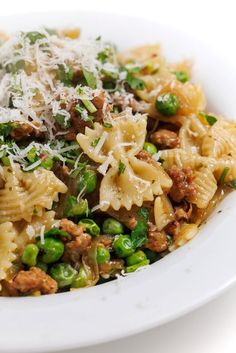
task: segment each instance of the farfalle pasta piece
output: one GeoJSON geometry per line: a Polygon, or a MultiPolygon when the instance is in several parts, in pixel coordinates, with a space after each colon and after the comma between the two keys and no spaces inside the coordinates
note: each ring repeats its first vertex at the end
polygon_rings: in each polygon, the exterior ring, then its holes
{"type": "Polygon", "coordinates": [[[213,197],[217,189],[217,183],[215,178],[211,170],[206,167],[203,167],[196,171],[195,170],[193,184],[195,188],[196,192],[192,198],[189,201],[197,205],[198,208],[206,208],[213,197]]]}
{"type": "Polygon", "coordinates": [[[225,157],[215,161],[214,170],[214,175],[217,181],[226,182],[228,182],[234,179],[236,179],[236,160],[233,158],[229,156],[227,156],[225,157]],[[223,180],[220,180],[222,176],[223,172],[224,174],[223,180]]]}
{"type": "MultiPolygon", "coordinates": [[[[6,278],[7,276],[7,271],[11,268],[12,264],[12,263],[16,258],[15,252],[17,246],[15,242],[16,234],[17,234],[12,222],[7,222],[0,224],[0,281],[6,278]]],[[[0,288],[1,290],[1,285],[0,288]]]]}
{"type": "Polygon", "coordinates": [[[197,115],[191,115],[185,119],[183,124],[179,131],[180,146],[183,150],[193,152],[198,152],[198,154],[201,150],[201,146],[203,137],[207,134],[208,128],[207,124],[203,124],[197,115]]]}
{"type": "Polygon", "coordinates": [[[175,217],[173,208],[170,201],[167,196],[163,194],[163,195],[156,197],[154,204],[154,213],[155,223],[158,230],[159,231],[163,230],[168,224],[175,220],[175,217]]]}
{"type": "Polygon", "coordinates": [[[86,127],[85,134],[79,133],[77,136],[77,140],[80,146],[89,157],[89,158],[98,163],[104,163],[108,156],[112,154],[114,158],[119,159],[121,154],[136,155],[142,148],[145,140],[147,119],[144,115],[138,114],[134,116],[128,109],[125,112],[116,117],[111,121],[113,127],[107,128],[98,123],[94,123],[94,130],[86,127]]]}
{"type": "Polygon", "coordinates": [[[154,161],[151,164],[139,159],[135,156],[142,150],[146,134],[146,116],[140,114],[133,116],[130,110],[113,118],[112,127],[108,129],[101,125],[95,124],[95,130],[86,129],[85,134],[77,134],[77,140],[84,152],[94,161],[103,164],[97,169],[104,177],[100,186],[100,203],[102,211],[106,211],[110,206],[116,210],[124,206],[129,211],[133,204],[141,206],[144,201],[152,201],[155,195],[159,195],[163,193],[162,188],[170,188],[172,184],[171,180],[159,164],[154,161]],[[120,165],[125,169],[120,171],[120,165]],[[93,141],[97,141],[96,145],[93,141]],[[111,164],[111,168],[107,171],[111,164]]]}
{"type": "Polygon", "coordinates": [[[198,232],[198,226],[195,224],[182,223],[180,226],[180,230],[177,235],[177,236],[174,237],[174,243],[169,246],[169,250],[172,251],[179,247],[183,246],[185,244],[193,238],[198,232]]]}
{"type": "Polygon", "coordinates": [[[15,164],[13,169],[9,167],[4,167],[3,169],[5,185],[0,191],[0,222],[4,222],[11,221],[15,222],[23,219],[30,223],[33,215],[42,215],[44,209],[51,209],[53,201],[58,201],[58,193],[65,193],[67,189],[66,185],[55,176],[53,172],[40,168],[30,173],[26,173],[21,170],[19,165],[15,164]]]}
{"type": "Polygon", "coordinates": [[[163,162],[162,163],[163,168],[166,169],[171,168],[172,165],[175,165],[181,168],[185,168],[189,167],[192,169],[198,168],[202,166],[209,166],[207,167],[213,169],[215,162],[216,161],[212,158],[204,157],[195,152],[185,151],[184,149],[176,148],[177,149],[173,149],[160,151],[160,157],[163,162]]]}
{"type": "Polygon", "coordinates": [[[219,158],[230,153],[230,155],[236,158],[236,137],[234,133],[235,125],[226,121],[226,122],[222,119],[220,119],[210,128],[208,134],[203,138],[201,152],[202,150],[202,155],[211,157],[215,158],[219,158]]]}
{"type": "Polygon", "coordinates": [[[157,170],[152,166],[133,157],[124,162],[125,168],[124,173],[119,173],[118,162],[116,167],[111,168],[104,177],[100,186],[100,198],[101,210],[105,211],[111,206],[114,210],[118,210],[122,207],[124,207],[128,210],[130,210],[133,204],[141,207],[144,201],[152,201],[155,195],[163,193],[158,178],[159,175],[157,170]]]}

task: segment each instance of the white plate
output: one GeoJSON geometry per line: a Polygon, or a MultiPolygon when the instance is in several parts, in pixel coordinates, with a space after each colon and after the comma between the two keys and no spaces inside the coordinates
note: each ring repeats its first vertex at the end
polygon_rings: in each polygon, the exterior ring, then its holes
{"type": "MultiPolygon", "coordinates": [[[[194,309],[212,299],[236,280],[236,257],[234,253],[236,242],[234,227],[236,193],[232,193],[218,208],[196,238],[183,247],[143,271],[100,286],[65,294],[23,298],[0,298],[0,353],[25,353],[42,352],[86,346],[130,335],[170,321],[194,309]]],[[[236,81],[236,74],[230,64],[220,60],[219,53],[213,53],[199,42],[189,37],[187,33],[181,33],[175,30],[146,20],[114,15],[89,13],[52,13],[48,14],[32,14],[0,18],[1,27],[6,30],[31,29],[41,25],[50,27],[79,25],[86,36],[102,36],[117,43],[119,49],[145,43],[160,42],[168,59],[173,60],[192,58],[195,62],[195,78],[203,84],[210,106],[217,113],[221,113],[229,117],[236,117],[234,97],[228,92],[234,92],[236,81]]]]}

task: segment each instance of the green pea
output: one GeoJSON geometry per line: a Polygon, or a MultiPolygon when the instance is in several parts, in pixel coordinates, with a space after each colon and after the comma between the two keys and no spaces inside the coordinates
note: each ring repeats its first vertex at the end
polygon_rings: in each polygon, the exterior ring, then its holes
{"type": "Polygon", "coordinates": [[[84,191],[86,194],[91,193],[96,189],[97,183],[97,175],[95,171],[91,170],[87,170],[80,176],[79,185],[79,191],[84,190],[84,191]]]}
{"type": "Polygon", "coordinates": [[[135,250],[134,250],[131,238],[127,235],[121,235],[116,239],[114,240],[113,244],[113,248],[115,251],[118,257],[127,257],[133,254],[135,250]]]}
{"type": "Polygon", "coordinates": [[[37,261],[37,257],[39,252],[39,248],[34,244],[28,244],[24,249],[21,259],[23,261],[21,262],[29,266],[35,266],[37,261]]]}
{"type": "Polygon", "coordinates": [[[83,266],[81,266],[78,273],[74,278],[71,287],[74,288],[79,288],[86,287],[88,283],[88,276],[86,271],[83,266]]]}
{"type": "Polygon", "coordinates": [[[82,199],[78,202],[76,197],[69,195],[66,202],[66,205],[64,213],[66,217],[82,216],[87,214],[88,212],[88,203],[86,199],[82,199]]]}
{"type": "Polygon", "coordinates": [[[124,228],[122,224],[120,222],[113,218],[108,218],[103,222],[103,226],[102,229],[104,234],[115,235],[122,234],[124,232],[124,228]]]}
{"type": "Polygon", "coordinates": [[[40,166],[48,170],[51,170],[53,166],[53,159],[52,159],[48,157],[44,159],[43,159],[40,166]]]}
{"type": "Polygon", "coordinates": [[[69,264],[65,263],[59,263],[54,265],[53,265],[50,270],[50,274],[53,279],[58,283],[58,287],[61,288],[71,285],[74,279],[78,272],[69,264]]]}
{"type": "Polygon", "coordinates": [[[180,103],[178,98],[175,94],[169,93],[165,93],[163,94],[162,94],[157,97],[156,104],[157,111],[165,116],[171,116],[175,115],[180,107],[180,103]]]}
{"type": "Polygon", "coordinates": [[[187,72],[183,71],[176,71],[175,73],[177,80],[183,83],[187,82],[189,80],[189,76],[187,72]]]}
{"type": "Polygon", "coordinates": [[[31,31],[33,32],[27,32],[25,37],[29,39],[31,45],[35,44],[37,40],[38,40],[46,38],[44,34],[41,33],[36,31],[31,31]]]}
{"type": "Polygon", "coordinates": [[[139,250],[137,251],[133,254],[126,258],[127,267],[128,266],[130,266],[135,265],[145,260],[147,260],[147,258],[145,254],[142,250],[139,250]]]}
{"type": "Polygon", "coordinates": [[[36,265],[35,266],[39,268],[45,272],[47,272],[48,268],[48,265],[41,261],[37,261],[36,265]]]}
{"type": "Polygon", "coordinates": [[[41,261],[47,264],[53,263],[59,260],[63,254],[64,252],[64,245],[62,241],[58,239],[54,238],[49,238],[49,237],[44,239],[44,243],[41,243],[39,240],[37,243],[38,248],[43,251],[43,254],[40,259],[41,259],[41,261]]]}
{"type": "Polygon", "coordinates": [[[80,225],[84,225],[86,228],[86,233],[87,231],[90,235],[94,236],[98,236],[100,233],[100,227],[91,219],[81,219],[78,224],[80,225]]]}
{"type": "Polygon", "coordinates": [[[157,153],[157,149],[155,145],[149,142],[145,142],[143,146],[143,149],[147,151],[150,155],[153,155],[157,153]]]}
{"type": "Polygon", "coordinates": [[[103,246],[98,246],[97,249],[97,257],[96,255],[97,262],[98,264],[102,264],[108,262],[110,259],[110,253],[108,249],[107,249],[103,246]]]}
{"type": "Polygon", "coordinates": [[[126,272],[128,273],[135,272],[138,268],[149,265],[150,261],[149,260],[145,260],[137,264],[135,264],[131,266],[126,267],[126,272]]]}

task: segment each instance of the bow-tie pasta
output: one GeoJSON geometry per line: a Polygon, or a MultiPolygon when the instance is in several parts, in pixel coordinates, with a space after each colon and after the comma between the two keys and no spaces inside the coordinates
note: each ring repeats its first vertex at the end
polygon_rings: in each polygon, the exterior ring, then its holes
{"type": "Polygon", "coordinates": [[[13,169],[9,167],[3,167],[3,179],[4,185],[2,189],[0,189],[0,222],[17,221],[23,219],[29,222],[33,215],[41,216],[44,209],[51,209],[53,201],[56,201],[58,197],[58,193],[65,193],[67,189],[66,185],[55,176],[53,172],[43,169],[39,169],[29,173],[22,172],[19,165],[15,164],[13,169]]]}
{"type": "MultiPolygon", "coordinates": [[[[12,263],[16,258],[15,252],[17,245],[16,247],[15,241],[16,235],[16,231],[13,226],[13,223],[9,222],[5,222],[5,223],[0,224],[0,281],[6,278],[7,274],[7,272],[12,265],[12,263]]],[[[1,283],[0,285],[0,290],[1,288],[1,283]]]]}
{"type": "Polygon", "coordinates": [[[110,206],[115,210],[125,207],[129,211],[133,205],[141,206],[144,201],[152,201],[155,195],[163,194],[162,187],[171,188],[171,180],[157,162],[149,163],[136,157],[137,154],[142,150],[146,135],[146,117],[142,115],[133,116],[128,110],[126,113],[115,117],[112,121],[110,129],[95,123],[94,130],[87,128],[84,135],[78,133],[77,140],[84,152],[94,161],[98,163],[102,163],[98,169],[104,176],[100,186],[100,200],[101,210],[106,211],[110,206]],[[111,164],[111,169],[107,170],[111,164]],[[93,141],[97,141],[96,145],[93,141]]]}

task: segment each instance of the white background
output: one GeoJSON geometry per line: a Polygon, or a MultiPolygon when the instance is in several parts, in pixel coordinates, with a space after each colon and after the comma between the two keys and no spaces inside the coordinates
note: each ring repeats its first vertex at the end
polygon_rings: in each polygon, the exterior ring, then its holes
{"type": "MultiPolygon", "coordinates": [[[[235,61],[236,47],[236,1],[226,0],[222,1],[200,0],[193,1],[179,0],[155,0],[135,0],[61,0],[0,0],[0,15],[8,15],[33,11],[71,10],[75,9],[124,13],[157,19],[161,23],[173,24],[181,29],[201,38],[201,40],[221,50],[221,42],[224,41],[230,49],[230,59],[235,61]]],[[[164,326],[126,339],[90,348],[74,351],[72,353],[128,353],[132,350],[136,353],[160,353],[236,353],[236,285],[219,298],[188,315],[164,326]]],[[[231,247],[229,243],[229,251],[235,251],[231,247]]],[[[227,51],[223,55],[229,55],[227,51]]],[[[223,255],[219,261],[223,261],[223,255]]]]}

